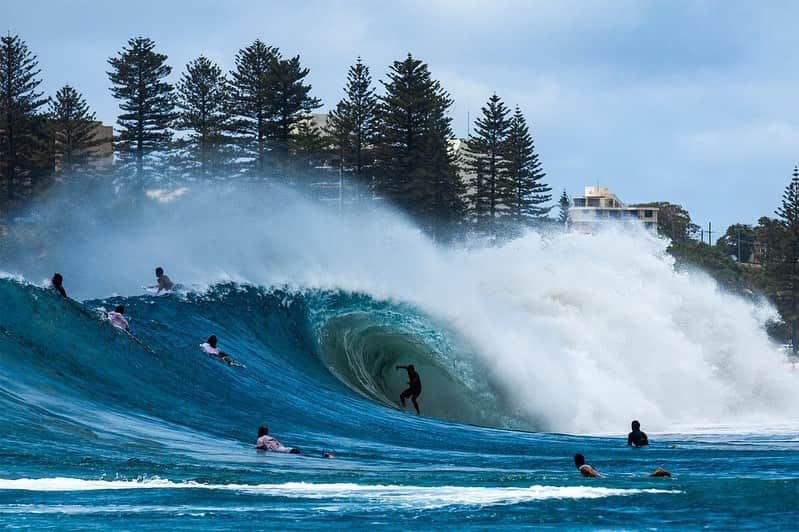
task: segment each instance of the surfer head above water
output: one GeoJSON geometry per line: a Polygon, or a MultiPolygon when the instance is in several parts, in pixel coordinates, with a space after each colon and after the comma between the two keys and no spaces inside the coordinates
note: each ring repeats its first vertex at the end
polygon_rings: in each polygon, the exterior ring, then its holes
{"type": "Polygon", "coordinates": [[[644,432],[640,430],[640,425],[639,421],[635,420],[631,423],[632,432],[628,433],[628,446],[642,447],[643,446],[649,445],[647,436],[644,432]]]}
{"type": "Polygon", "coordinates": [[[405,400],[410,397],[418,415],[420,414],[420,409],[418,405],[417,400],[422,391],[420,376],[416,371],[414,365],[410,364],[406,366],[397,365],[396,370],[405,369],[408,374],[408,388],[401,393],[400,400],[403,407],[405,406],[405,400]]]}
{"type": "Polygon", "coordinates": [[[600,473],[591,466],[585,463],[585,457],[581,454],[578,453],[574,455],[574,463],[580,472],[584,477],[597,478],[603,477],[600,473]]]}

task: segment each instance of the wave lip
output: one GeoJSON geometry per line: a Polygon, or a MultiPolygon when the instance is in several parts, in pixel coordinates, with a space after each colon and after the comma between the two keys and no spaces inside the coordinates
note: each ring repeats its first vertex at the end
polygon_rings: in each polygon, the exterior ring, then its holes
{"type": "Polygon", "coordinates": [[[371,502],[427,509],[455,506],[505,505],[553,499],[594,499],[616,496],[627,496],[643,494],[680,494],[680,490],[648,489],[630,489],[578,486],[556,486],[534,485],[527,487],[424,486],[384,485],[367,485],[351,483],[316,483],[292,482],[277,484],[208,484],[192,481],[176,482],[160,478],[129,480],[93,480],[64,477],[44,478],[0,479],[0,490],[13,490],[47,492],[159,489],[196,489],[237,492],[294,499],[338,499],[354,502],[371,502]]]}

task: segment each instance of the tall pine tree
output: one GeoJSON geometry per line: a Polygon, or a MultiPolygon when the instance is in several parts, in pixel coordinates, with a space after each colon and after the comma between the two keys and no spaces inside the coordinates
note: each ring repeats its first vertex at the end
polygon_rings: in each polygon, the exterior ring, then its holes
{"type": "Polygon", "coordinates": [[[231,89],[229,94],[231,111],[235,116],[234,128],[238,135],[242,155],[252,160],[254,172],[263,177],[268,166],[269,153],[272,148],[270,144],[270,128],[273,112],[271,71],[275,62],[279,61],[279,49],[267,45],[260,40],[256,40],[253,44],[240,50],[235,57],[236,68],[230,74],[230,83],[231,89]]]}
{"type": "Polygon", "coordinates": [[[569,210],[571,203],[571,199],[567,193],[565,188],[560,196],[559,203],[559,215],[558,219],[559,223],[566,227],[569,221],[569,210]]]}
{"type": "Polygon", "coordinates": [[[235,128],[240,138],[245,155],[253,161],[256,175],[265,176],[271,164],[271,171],[285,174],[285,166],[288,161],[290,136],[295,125],[299,123],[303,116],[321,105],[319,100],[310,96],[311,86],[303,82],[310,71],[300,65],[299,55],[285,60],[278,49],[256,40],[253,44],[239,51],[235,57],[236,69],[231,72],[231,89],[230,96],[231,108],[236,118],[235,128]]]}
{"type": "Polygon", "coordinates": [[[56,173],[61,175],[70,174],[78,170],[86,172],[93,157],[92,148],[98,145],[95,134],[97,124],[95,113],[91,111],[83,96],[70,85],[66,85],[56,92],[55,98],[50,101],[49,115],[52,122],[51,127],[55,157],[56,173]]]}
{"type": "Polygon", "coordinates": [[[356,197],[360,198],[364,189],[371,188],[371,168],[373,164],[373,154],[378,132],[378,103],[372,85],[372,81],[368,66],[367,67],[358,56],[356,63],[349,68],[345,90],[345,96],[329,114],[327,133],[330,137],[337,155],[342,172],[353,176],[356,187],[356,197]]]}
{"type": "Polygon", "coordinates": [[[299,55],[288,59],[282,59],[279,55],[273,62],[269,75],[271,118],[269,122],[269,128],[277,161],[281,162],[286,161],[289,150],[290,138],[293,130],[311,111],[320,107],[322,102],[318,99],[310,96],[311,85],[305,83],[305,79],[309,73],[309,69],[301,67],[299,55]]]}
{"type": "Polygon", "coordinates": [[[792,179],[784,191],[781,206],[776,210],[777,218],[781,226],[780,237],[775,242],[771,242],[766,264],[766,270],[773,297],[782,317],[790,327],[792,348],[795,354],[799,346],[799,168],[795,167],[792,175],[792,179]]]}
{"type": "Polygon", "coordinates": [[[176,87],[178,111],[175,129],[190,132],[184,142],[188,150],[189,170],[205,177],[220,171],[226,158],[225,150],[229,137],[231,122],[227,101],[227,81],[220,67],[203,55],[186,65],[186,69],[176,87]]]}
{"type": "Polygon", "coordinates": [[[507,142],[507,148],[510,177],[513,183],[513,199],[511,211],[514,221],[521,223],[536,223],[546,220],[552,206],[547,207],[543,206],[552,199],[550,194],[551,188],[541,180],[546,176],[543,170],[524,116],[517,106],[511,119],[507,142]]]}
{"type": "Polygon", "coordinates": [[[289,140],[289,152],[295,163],[293,169],[296,176],[295,181],[308,186],[316,180],[319,174],[318,168],[323,160],[327,145],[327,141],[323,138],[321,129],[313,122],[312,115],[308,114],[300,119],[292,129],[289,140]]]}
{"type": "Polygon", "coordinates": [[[154,41],[148,38],[138,37],[129,40],[127,44],[115,57],[109,58],[108,62],[112,69],[107,73],[112,84],[111,91],[114,97],[120,100],[119,108],[123,111],[116,120],[120,130],[115,142],[123,161],[132,160],[135,165],[135,174],[137,185],[142,186],[145,173],[145,162],[151,154],[167,151],[172,137],[171,125],[174,118],[174,101],[173,86],[165,81],[172,69],[166,64],[167,56],[156,52],[154,41]]]}
{"type": "Polygon", "coordinates": [[[17,36],[0,36],[0,203],[6,206],[27,199],[33,192],[38,180],[49,171],[48,164],[49,156],[43,155],[47,150],[47,144],[45,139],[44,120],[40,110],[47,101],[38,90],[40,83],[37,57],[31,53],[26,43],[17,36]]]}
{"type": "Polygon", "coordinates": [[[431,232],[438,233],[445,227],[459,221],[462,213],[462,185],[456,174],[453,158],[447,142],[452,137],[451,119],[446,115],[452,104],[449,94],[432,78],[427,65],[409,54],[405,60],[394,62],[384,83],[386,94],[380,98],[380,134],[377,152],[377,190],[379,194],[408,212],[431,232]]]}
{"type": "Polygon", "coordinates": [[[509,110],[497,95],[493,94],[482,109],[482,116],[475,121],[475,134],[469,138],[468,144],[470,159],[467,163],[467,168],[476,175],[473,189],[472,202],[475,207],[475,218],[479,226],[484,224],[489,231],[493,231],[496,220],[511,213],[513,198],[513,183],[510,178],[507,148],[507,142],[510,129],[509,110]]]}

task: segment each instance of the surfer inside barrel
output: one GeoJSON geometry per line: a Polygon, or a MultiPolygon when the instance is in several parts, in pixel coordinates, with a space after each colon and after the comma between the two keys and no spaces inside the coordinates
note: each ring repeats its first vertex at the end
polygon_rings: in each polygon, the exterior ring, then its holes
{"type": "Polygon", "coordinates": [[[410,397],[418,415],[420,414],[420,409],[417,400],[422,391],[422,386],[419,374],[416,371],[414,365],[410,364],[406,366],[397,365],[396,370],[405,369],[408,374],[408,388],[401,393],[400,400],[403,407],[405,406],[405,400],[410,397]]]}

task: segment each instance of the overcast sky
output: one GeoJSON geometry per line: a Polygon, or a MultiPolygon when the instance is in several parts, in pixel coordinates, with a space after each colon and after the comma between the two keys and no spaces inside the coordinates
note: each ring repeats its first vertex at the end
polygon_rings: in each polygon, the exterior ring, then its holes
{"type": "Polygon", "coordinates": [[[290,55],[298,54],[310,70],[309,81],[327,111],[340,99],[348,66],[360,55],[371,68],[374,79],[384,79],[389,64],[410,52],[424,61],[454,98],[453,127],[460,137],[467,133],[467,111],[473,118],[493,91],[511,106],[519,105],[531,123],[538,150],[556,197],[563,188],[575,196],[589,183],[610,186],[624,202],[669,201],[684,205],[698,224],[712,222],[715,231],[735,222],[754,223],[761,215],[772,215],[799,155],[798,2],[578,0],[524,1],[421,0],[415,1],[139,1],[133,2],[0,0],[0,30],[20,35],[38,57],[48,95],[67,82],[83,93],[103,123],[113,124],[118,109],[108,90],[107,62],[132,36],[141,35],[155,39],[159,51],[168,55],[175,81],[187,62],[203,53],[230,71],[236,51],[258,38],[290,55]]]}

